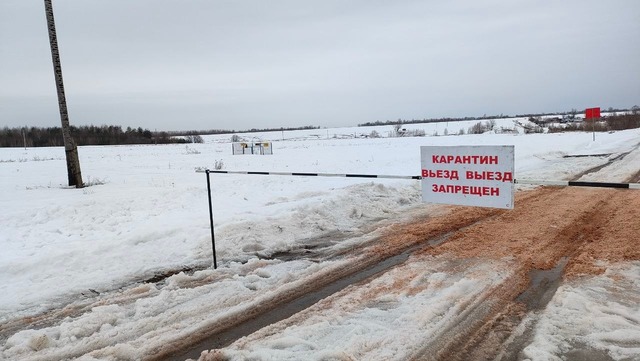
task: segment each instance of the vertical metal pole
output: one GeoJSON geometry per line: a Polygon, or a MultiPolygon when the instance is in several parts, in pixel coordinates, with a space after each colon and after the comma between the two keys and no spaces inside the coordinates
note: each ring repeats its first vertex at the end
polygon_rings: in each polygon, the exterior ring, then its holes
{"type": "Polygon", "coordinates": [[[214,224],[213,219],[212,198],[211,193],[210,176],[210,172],[208,169],[204,172],[206,173],[207,182],[208,200],[210,220],[211,238],[212,242],[213,258],[213,263],[214,269],[217,269],[216,251],[215,244],[214,224]]]}

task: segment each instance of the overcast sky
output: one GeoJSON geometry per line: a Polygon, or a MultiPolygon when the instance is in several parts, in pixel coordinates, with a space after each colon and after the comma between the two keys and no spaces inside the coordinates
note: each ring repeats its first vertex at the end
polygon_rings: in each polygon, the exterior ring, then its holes
{"type": "MultiPolygon", "coordinates": [[[[350,126],[369,121],[560,111],[594,106],[627,108],[640,103],[640,0],[489,0],[432,1],[404,0],[249,0],[53,0],[54,10],[71,125],[108,124],[163,130],[208,129],[240,129],[308,125],[325,126],[350,126]]],[[[0,0],[0,126],[56,126],[60,125],[43,0],[0,0]]]]}

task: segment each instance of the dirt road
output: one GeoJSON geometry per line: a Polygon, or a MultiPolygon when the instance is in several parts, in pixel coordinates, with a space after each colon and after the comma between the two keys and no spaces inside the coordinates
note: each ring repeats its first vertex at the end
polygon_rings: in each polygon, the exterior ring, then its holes
{"type": "Polygon", "coordinates": [[[419,269],[428,264],[438,264],[439,270],[452,275],[464,273],[467,278],[485,272],[478,269],[478,264],[490,264],[509,269],[508,275],[494,283],[487,283],[485,290],[466,302],[438,331],[413,340],[415,347],[404,358],[420,360],[517,360],[522,358],[521,351],[531,340],[531,330],[536,324],[531,322],[514,336],[515,331],[527,315],[545,307],[562,281],[604,272],[604,265],[621,261],[640,260],[640,191],[585,188],[540,188],[518,193],[515,210],[509,211],[458,207],[449,209],[442,215],[392,227],[372,245],[361,250],[368,260],[382,259],[417,245],[424,245],[415,251],[410,260],[385,274],[387,281],[380,281],[377,275],[348,290],[342,291],[283,321],[265,328],[231,345],[231,352],[224,349],[213,351],[200,359],[222,359],[241,351],[294,327],[313,326],[309,323],[321,315],[339,314],[343,318],[348,318],[370,306],[383,293],[386,298],[396,294],[411,295],[424,291],[427,285],[419,285],[419,269]]]}
{"type": "MultiPolygon", "coordinates": [[[[479,258],[486,259],[501,259],[506,257],[515,259],[517,279],[509,279],[504,292],[496,292],[495,310],[464,332],[458,333],[458,338],[436,352],[436,359],[461,360],[490,360],[503,350],[503,344],[528,311],[541,308],[550,300],[559,282],[550,282],[535,289],[531,289],[531,278],[537,271],[557,269],[554,276],[568,278],[599,274],[605,270],[600,261],[614,262],[640,259],[640,192],[615,190],[575,188],[554,189],[549,188],[532,191],[521,196],[515,210],[504,213],[457,233],[447,242],[439,247],[427,250],[427,253],[465,259],[479,258]]],[[[503,359],[515,359],[526,340],[520,340],[503,359]]],[[[432,355],[423,355],[428,359],[432,359],[432,355]]]]}

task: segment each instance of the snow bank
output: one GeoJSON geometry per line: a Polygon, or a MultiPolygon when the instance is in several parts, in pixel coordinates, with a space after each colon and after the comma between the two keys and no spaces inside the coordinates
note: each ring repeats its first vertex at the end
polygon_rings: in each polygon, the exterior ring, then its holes
{"type": "Polygon", "coordinates": [[[632,262],[624,264],[609,265],[605,274],[601,276],[584,278],[564,283],[557,291],[553,299],[541,314],[537,326],[533,342],[523,350],[524,356],[531,360],[561,360],[560,355],[579,355],[600,353],[616,360],[625,360],[636,359],[640,354],[640,293],[640,262],[632,262]]]}
{"type": "Polygon", "coordinates": [[[295,261],[286,262],[253,259],[245,264],[234,263],[223,269],[199,271],[192,275],[176,274],[160,285],[146,284],[132,287],[96,301],[81,315],[64,319],[56,325],[35,330],[21,331],[11,336],[0,350],[1,359],[40,360],[54,360],[78,357],[84,355],[99,359],[136,360],[148,355],[159,346],[187,336],[200,330],[223,325],[266,302],[270,302],[280,294],[299,287],[321,271],[328,272],[345,265],[338,262],[326,262],[321,264],[308,261],[295,261]]]}

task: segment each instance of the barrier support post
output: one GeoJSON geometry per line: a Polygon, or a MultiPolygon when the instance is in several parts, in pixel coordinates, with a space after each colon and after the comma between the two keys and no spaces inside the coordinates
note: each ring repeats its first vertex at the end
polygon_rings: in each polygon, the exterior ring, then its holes
{"type": "Polygon", "coordinates": [[[213,259],[213,265],[214,269],[217,269],[216,251],[215,244],[214,222],[213,219],[212,197],[211,195],[210,172],[207,168],[205,171],[206,175],[207,183],[208,201],[210,221],[211,239],[212,243],[213,259]]]}

